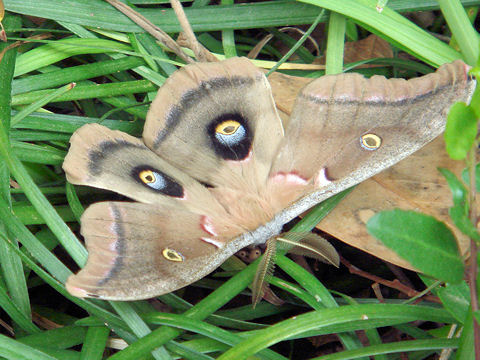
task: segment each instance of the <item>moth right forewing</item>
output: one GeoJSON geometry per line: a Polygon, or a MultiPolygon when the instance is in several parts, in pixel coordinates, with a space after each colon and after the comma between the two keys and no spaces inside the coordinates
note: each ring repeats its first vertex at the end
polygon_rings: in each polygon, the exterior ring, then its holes
{"type": "MultiPolygon", "coordinates": [[[[469,99],[476,84],[467,74],[468,68],[462,61],[442,66],[436,73],[409,80],[389,79],[377,76],[367,79],[357,74],[343,74],[319,78],[305,87],[298,96],[285,137],[271,171],[271,179],[276,179],[280,173],[283,179],[303,179],[309,181],[318,189],[318,198],[330,196],[367,178],[390,166],[414,152],[440,134],[444,128],[448,109],[456,101],[464,101],[469,99]]],[[[306,188],[309,193],[313,188],[306,188]]],[[[292,202],[296,199],[285,199],[292,202]]]]}

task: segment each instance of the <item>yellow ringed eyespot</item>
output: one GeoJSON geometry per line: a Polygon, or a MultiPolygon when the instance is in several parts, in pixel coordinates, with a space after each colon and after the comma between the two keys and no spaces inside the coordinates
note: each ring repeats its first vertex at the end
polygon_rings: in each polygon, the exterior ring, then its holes
{"type": "Polygon", "coordinates": [[[162,250],[162,254],[166,260],[177,262],[183,262],[184,260],[184,258],[182,254],[175,250],[170,248],[165,248],[162,250]]]}
{"type": "Polygon", "coordinates": [[[227,120],[222,122],[215,127],[215,132],[219,134],[227,135],[231,135],[235,133],[241,125],[239,122],[232,120],[227,120]]]}
{"type": "Polygon", "coordinates": [[[382,140],[380,137],[375,134],[371,133],[369,133],[362,135],[360,140],[361,142],[361,146],[367,150],[376,150],[381,146],[382,140]]]}
{"type": "Polygon", "coordinates": [[[150,183],[154,183],[156,179],[156,177],[153,171],[149,170],[143,170],[138,175],[142,182],[146,184],[150,183]]]}

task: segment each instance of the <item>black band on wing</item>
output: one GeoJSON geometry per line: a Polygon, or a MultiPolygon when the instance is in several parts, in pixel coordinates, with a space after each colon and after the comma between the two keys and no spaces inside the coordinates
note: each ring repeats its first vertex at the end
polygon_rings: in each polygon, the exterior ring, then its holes
{"type": "Polygon", "coordinates": [[[114,157],[116,152],[124,150],[126,148],[141,149],[145,149],[145,146],[140,145],[129,142],[124,140],[106,140],[99,143],[98,149],[88,151],[89,161],[88,165],[90,173],[94,176],[99,176],[102,172],[102,167],[104,166],[104,162],[108,162],[110,157],[114,157]]]}
{"type": "MultiPolygon", "coordinates": [[[[121,214],[118,208],[114,204],[110,204],[110,208],[113,219],[113,227],[112,232],[116,235],[115,248],[116,257],[115,257],[113,266],[111,268],[108,272],[106,276],[98,281],[97,286],[101,287],[105,285],[108,281],[116,276],[123,266],[123,258],[126,252],[126,246],[125,233],[124,229],[122,225],[122,219],[121,214]]],[[[91,294],[88,295],[91,296],[91,294]]]]}
{"type": "Polygon", "coordinates": [[[140,165],[132,169],[131,174],[134,180],[147,187],[153,190],[161,193],[168,196],[181,198],[184,197],[184,190],[182,186],[173,179],[164,173],[150,166],[146,165],[140,165]]]}
{"type": "Polygon", "coordinates": [[[252,133],[247,120],[241,115],[237,113],[227,113],[219,116],[209,123],[207,127],[207,132],[214,150],[217,155],[226,160],[231,160],[240,161],[245,159],[248,155],[250,151],[252,143],[252,133]]]}

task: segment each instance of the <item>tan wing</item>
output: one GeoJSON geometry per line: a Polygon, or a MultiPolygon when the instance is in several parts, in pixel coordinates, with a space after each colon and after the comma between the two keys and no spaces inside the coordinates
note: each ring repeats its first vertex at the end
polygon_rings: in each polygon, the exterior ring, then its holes
{"type": "Polygon", "coordinates": [[[338,187],[338,191],[329,190],[329,196],[371,176],[405,157],[430,141],[443,130],[448,109],[454,102],[467,100],[473,91],[474,83],[467,74],[468,68],[463,62],[457,61],[440,67],[435,73],[406,81],[402,79],[388,79],[378,76],[367,79],[357,74],[343,74],[319,78],[302,89],[295,104],[286,134],[271,171],[271,183],[282,202],[277,206],[282,208],[302,194],[302,189],[296,192],[291,192],[290,197],[284,195],[285,190],[298,183],[306,183],[303,194],[324,187],[331,187],[340,180],[344,186],[338,187]]]}
{"type": "Polygon", "coordinates": [[[204,213],[205,209],[218,214],[224,214],[224,209],[204,186],[181,171],[177,169],[148,149],[141,140],[120,131],[115,131],[98,124],[90,124],[82,127],[74,133],[70,141],[71,145],[63,165],[68,181],[74,184],[91,186],[114,191],[141,202],[156,204],[169,204],[184,207],[198,213],[204,213]]]}
{"type": "Polygon", "coordinates": [[[255,191],[263,188],[279,143],[283,135],[283,129],[274,104],[269,84],[262,71],[257,68],[246,58],[232,58],[218,63],[202,63],[188,65],[173,74],[160,89],[149,111],[143,134],[145,144],[170,163],[191,176],[209,185],[255,191]]]}
{"type": "Polygon", "coordinates": [[[213,222],[206,225],[204,217],[176,207],[124,202],[102,202],[90,206],[82,216],[82,232],[89,252],[88,263],[79,273],[70,277],[66,284],[68,292],[79,297],[96,297],[113,300],[132,300],[148,298],[170,292],[187,285],[205,276],[217,267],[237,250],[223,247],[224,238],[217,236],[210,231],[215,224],[213,222]]]}

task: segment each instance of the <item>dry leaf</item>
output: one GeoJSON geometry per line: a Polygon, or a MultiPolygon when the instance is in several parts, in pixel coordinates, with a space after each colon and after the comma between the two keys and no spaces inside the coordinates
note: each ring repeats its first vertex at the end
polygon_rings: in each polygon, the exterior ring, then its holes
{"type": "MultiPolygon", "coordinates": [[[[344,56],[344,62],[345,64],[376,58],[389,58],[393,57],[393,52],[389,43],[385,40],[373,34],[366,38],[358,41],[345,43],[344,56]]],[[[317,60],[316,63],[325,64],[325,55],[317,60]]],[[[372,67],[377,65],[368,65],[368,64],[361,67],[372,67]]]]}
{"type": "MultiPolygon", "coordinates": [[[[451,160],[446,153],[442,135],[431,143],[399,163],[362,183],[339,204],[317,227],[347,243],[382,259],[406,268],[413,269],[411,265],[384,246],[377,240],[368,234],[366,230],[366,221],[378,211],[396,208],[419,211],[431,215],[448,224],[455,234],[459,242],[461,253],[466,254],[469,247],[469,240],[454,227],[448,216],[448,209],[453,205],[450,191],[443,176],[438,172],[437,167],[446,167],[458,175],[463,167],[462,162],[451,160]]],[[[480,205],[480,201],[476,204],[480,205]]]]}

